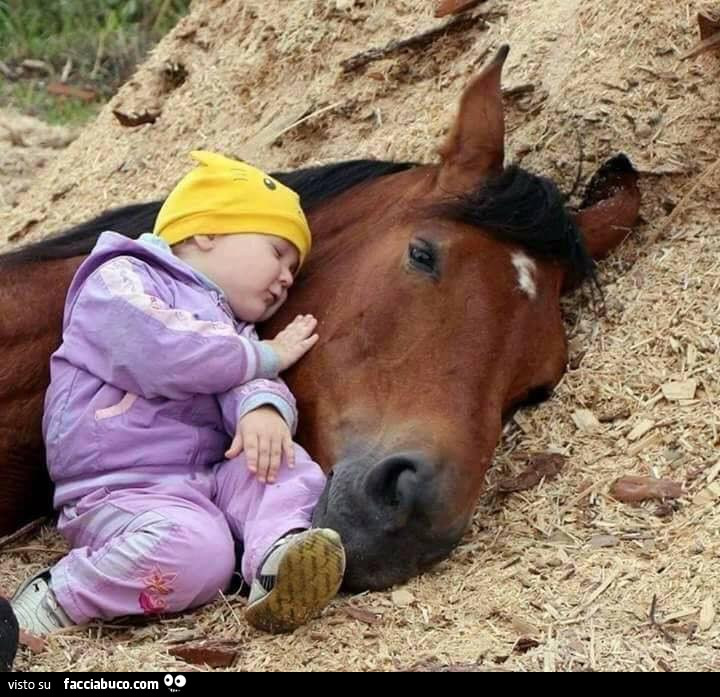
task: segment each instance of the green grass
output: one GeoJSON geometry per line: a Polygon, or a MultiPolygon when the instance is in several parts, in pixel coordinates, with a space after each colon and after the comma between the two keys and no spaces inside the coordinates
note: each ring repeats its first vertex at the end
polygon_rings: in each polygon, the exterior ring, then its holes
{"type": "Polygon", "coordinates": [[[169,31],[188,8],[191,0],[0,0],[0,60],[13,69],[26,59],[42,60],[52,69],[51,76],[33,76],[13,81],[0,77],[0,106],[8,105],[55,123],[78,123],[93,117],[99,106],[64,97],[54,97],[43,90],[48,80],[58,80],[69,60],[72,67],[67,83],[97,91],[100,102],[109,98],[130,75],[152,46],[169,31]]]}
{"type": "Polygon", "coordinates": [[[22,80],[15,82],[4,81],[0,77],[0,106],[10,106],[22,113],[40,118],[45,122],[56,125],[79,126],[87,122],[96,116],[102,104],[100,100],[90,103],[78,99],[58,97],[48,94],[43,83],[35,80],[22,80]]]}

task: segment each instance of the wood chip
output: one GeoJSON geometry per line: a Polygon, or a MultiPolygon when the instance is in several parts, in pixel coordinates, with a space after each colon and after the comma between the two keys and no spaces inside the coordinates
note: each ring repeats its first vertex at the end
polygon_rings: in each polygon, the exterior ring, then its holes
{"type": "Polygon", "coordinates": [[[666,383],[661,386],[662,392],[665,397],[668,401],[689,400],[694,399],[698,384],[697,379],[691,379],[679,382],[670,382],[666,383]]]}
{"type": "Polygon", "coordinates": [[[517,411],[513,416],[513,420],[525,434],[532,433],[533,429],[533,423],[531,419],[524,413],[517,411]]]}
{"type": "Polygon", "coordinates": [[[500,479],[497,484],[497,491],[501,493],[508,493],[522,491],[530,489],[537,485],[543,479],[552,479],[558,474],[566,462],[566,458],[562,455],[555,453],[539,453],[532,456],[525,471],[514,477],[500,479]]]}
{"type": "Polygon", "coordinates": [[[394,605],[398,607],[406,607],[410,605],[415,602],[415,597],[412,593],[405,589],[395,590],[391,595],[391,599],[394,605]]]}
{"type": "Polygon", "coordinates": [[[712,503],[718,499],[720,499],[720,480],[711,484],[701,491],[693,498],[693,504],[703,506],[712,503]]]}
{"type": "Polygon", "coordinates": [[[662,434],[659,432],[655,432],[649,434],[639,441],[630,444],[626,451],[629,456],[633,457],[637,455],[641,452],[660,444],[662,441],[662,434]]]}
{"type": "Polygon", "coordinates": [[[374,625],[382,622],[382,616],[367,609],[353,606],[346,606],[341,609],[346,615],[367,625],[374,625]]]}
{"type": "Polygon", "coordinates": [[[127,114],[118,110],[113,110],[113,114],[119,122],[122,125],[126,127],[136,127],[145,124],[152,124],[160,117],[160,111],[146,111],[139,113],[132,112],[134,113],[127,114]]]}
{"type": "Polygon", "coordinates": [[[470,9],[486,1],[487,0],[442,0],[435,11],[435,17],[439,18],[449,15],[457,14],[470,9]]]}
{"type": "Polygon", "coordinates": [[[520,637],[513,648],[513,652],[516,653],[523,654],[532,649],[536,648],[541,645],[538,640],[528,637],[520,637]]]}
{"type": "Polygon", "coordinates": [[[665,624],[679,620],[688,617],[695,615],[697,612],[697,607],[685,607],[670,613],[664,616],[663,621],[665,624]]]}
{"type": "Polygon", "coordinates": [[[641,419],[633,428],[626,438],[631,442],[638,440],[653,428],[655,427],[655,421],[648,419],[641,419]]]}
{"type": "Polygon", "coordinates": [[[179,628],[172,628],[167,630],[167,635],[166,642],[170,644],[183,644],[201,640],[203,639],[203,635],[201,635],[197,629],[190,629],[181,627],[179,628]]]}
{"type": "Polygon", "coordinates": [[[720,461],[718,461],[711,469],[708,473],[707,480],[708,485],[713,483],[720,473],[720,461]]]}
{"type": "Polygon", "coordinates": [[[34,654],[39,654],[44,652],[47,648],[47,638],[37,636],[25,630],[21,629],[19,633],[19,644],[26,647],[34,654]]]}
{"type": "Polygon", "coordinates": [[[519,617],[511,617],[511,624],[514,631],[520,636],[538,636],[541,632],[535,625],[519,617]]]}
{"type": "Polygon", "coordinates": [[[168,653],[193,665],[206,665],[213,668],[230,667],[234,662],[238,653],[238,645],[236,641],[221,641],[217,640],[182,644],[169,648],[168,653]]]}
{"type": "Polygon", "coordinates": [[[614,547],[618,545],[620,541],[618,538],[612,535],[596,535],[590,539],[589,543],[592,548],[597,549],[612,547],[614,547]]]}
{"type": "Polygon", "coordinates": [[[402,670],[402,672],[421,672],[444,673],[481,673],[490,672],[491,670],[498,671],[503,670],[496,668],[492,669],[478,664],[446,664],[435,661],[426,660],[408,668],[402,670]]]}
{"type": "Polygon", "coordinates": [[[598,420],[602,423],[608,423],[619,420],[625,420],[631,417],[631,411],[629,407],[623,406],[615,406],[606,409],[598,416],[598,420]]]}
{"type": "Polygon", "coordinates": [[[594,433],[602,429],[602,425],[593,412],[587,409],[578,409],[572,415],[572,419],[579,430],[588,433],[594,433]]]}
{"type": "Polygon", "coordinates": [[[716,616],[716,612],[712,596],[708,596],[703,603],[700,612],[698,626],[701,631],[706,631],[710,629],[714,623],[716,616]]]}
{"type": "Polygon", "coordinates": [[[576,540],[572,537],[562,530],[555,530],[547,539],[547,541],[554,544],[563,545],[572,545],[576,544],[576,540]]]}
{"type": "Polygon", "coordinates": [[[665,479],[658,479],[646,476],[626,476],[616,480],[610,488],[610,495],[618,501],[627,502],[639,502],[652,499],[657,499],[661,500],[678,498],[683,495],[683,488],[681,483],[665,479]]]}

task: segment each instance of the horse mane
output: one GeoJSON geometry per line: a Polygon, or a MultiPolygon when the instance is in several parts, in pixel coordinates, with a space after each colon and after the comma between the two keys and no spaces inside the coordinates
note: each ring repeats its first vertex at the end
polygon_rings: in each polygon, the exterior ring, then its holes
{"type": "MultiPolygon", "coordinates": [[[[7,253],[0,255],[0,265],[8,267],[27,263],[70,258],[89,254],[101,233],[108,230],[133,238],[152,230],[163,199],[106,210],[96,217],[62,232],[7,253]]],[[[300,197],[302,207],[307,211],[361,183],[412,168],[414,163],[360,159],[271,174],[277,179],[297,192],[300,197]]]]}
{"type": "MultiPolygon", "coordinates": [[[[595,279],[595,263],[587,251],[582,234],[566,207],[566,198],[551,180],[511,164],[499,175],[484,182],[474,191],[432,206],[430,214],[482,228],[499,239],[518,243],[533,254],[560,259],[567,263],[578,280],[595,279]]],[[[107,229],[132,238],[151,230],[163,201],[157,200],[108,210],[96,217],[60,233],[13,251],[0,255],[0,265],[6,267],[32,262],[63,259],[89,254],[101,233],[107,229]]],[[[307,211],[364,182],[411,169],[416,163],[360,159],[271,174],[275,178],[298,192],[303,208],[307,211]]]]}
{"type": "Polygon", "coordinates": [[[509,165],[500,174],[483,182],[475,190],[432,206],[428,212],[432,215],[482,228],[497,239],[517,243],[535,255],[562,260],[569,266],[572,274],[579,282],[588,279],[596,282],[595,271],[596,266],[586,247],[583,235],[567,207],[567,198],[550,179],[534,174],[515,165],[509,165]]]}

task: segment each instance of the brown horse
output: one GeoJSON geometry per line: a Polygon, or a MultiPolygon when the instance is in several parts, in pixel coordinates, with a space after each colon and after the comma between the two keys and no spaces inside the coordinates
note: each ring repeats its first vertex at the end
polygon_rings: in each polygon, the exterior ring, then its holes
{"type": "MultiPolygon", "coordinates": [[[[622,241],[637,218],[640,198],[633,169],[623,156],[615,157],[592,181],[587,201],[576,214],[568,211],[564,197],[550,180],[504,164],[504,120],[499,76],[508,49],[504,48],[464,92],[456,120],[435,165],[420,165],[359,161],[276,175],[300,192],[315,238],[314,250],[285,307],[264,330],[271,334],[298,312],[313,312],[319,319],[320,343],[285,376],[298,399],[302,425],[298,439],[331,474],[315,522],[339,530],[348,549],[347,588],[380,588],[405,580],[448,554],[468,525],[506,415],[516,406],[549,394],[566,370],[567,347],[559,300],[562,292],[593,276],[594,262],[622,241]]],[[[0,534],[47,508],[49,487],[44,468],[40,423],[49,357],[59,341],[63,298],[75,270],[103,228],[134,236],[150,228],[161,201],[112,211],[67,233],[0,259],[0,470],[4,480],[0,496],[0,534]]]]}

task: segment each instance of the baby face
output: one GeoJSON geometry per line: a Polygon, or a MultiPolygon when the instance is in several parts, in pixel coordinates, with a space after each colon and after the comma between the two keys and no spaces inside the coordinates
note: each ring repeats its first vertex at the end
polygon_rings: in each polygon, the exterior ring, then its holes
{"type": "Polygon", "coordinates": [[[201,270],[222,289],[237,319],[253,323],[263,321],[272,316],[286,300],[288,291],[292,284],[299,265],[299,252],[293,244],[285,239],[271,234],[253,233],[212,235],[204,238],[201,270]]]}

